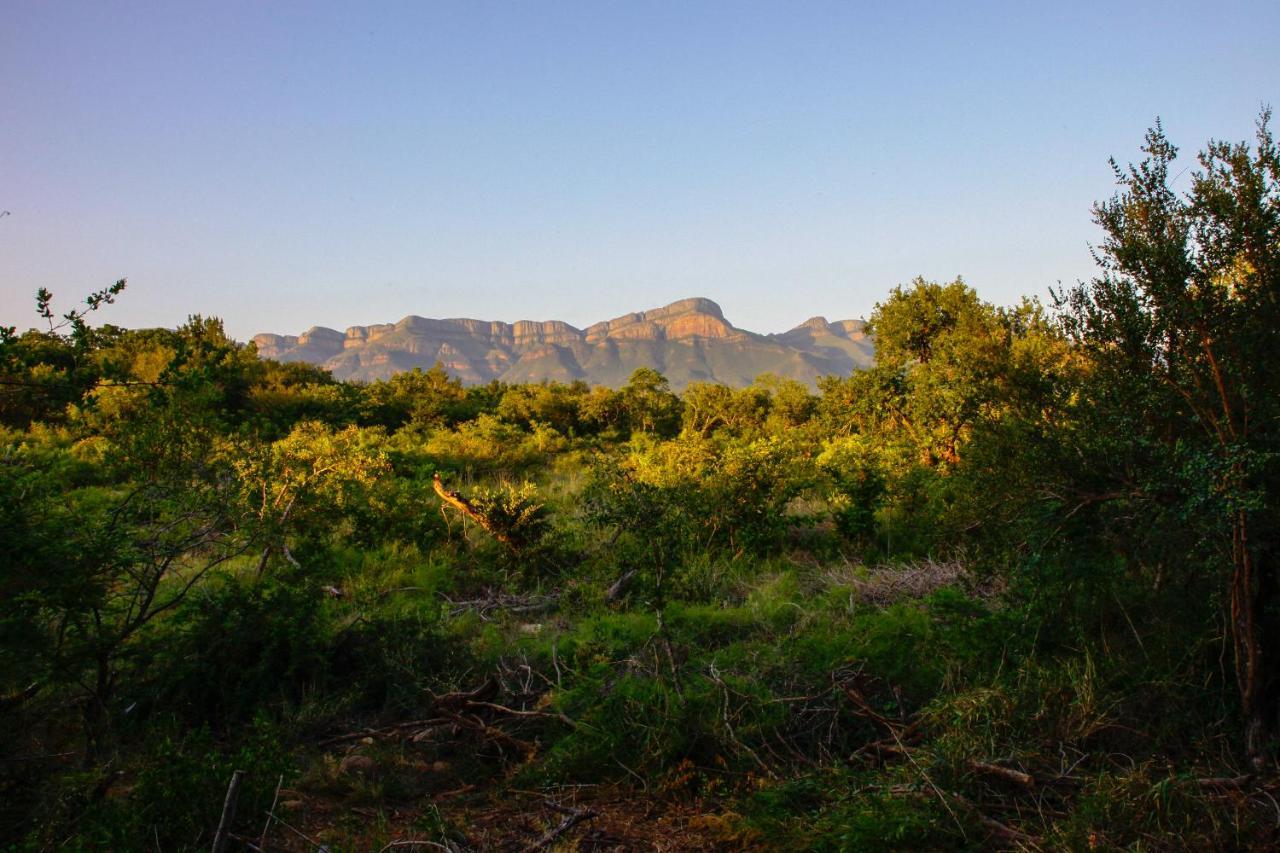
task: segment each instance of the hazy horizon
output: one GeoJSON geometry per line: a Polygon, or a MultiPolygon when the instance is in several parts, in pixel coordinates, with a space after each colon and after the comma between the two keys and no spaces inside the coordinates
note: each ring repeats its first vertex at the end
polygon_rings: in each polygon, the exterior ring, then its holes
{"type": "Polygon", "coordinates": [[[96,319],[127,326],[174,326],[193,313],[222,317],[234,337],[393,322],[407,315],[565,321],[578,326],[700,294],[718,302],[735,326],[778,333],[814,316],[861,318],[898,283],[961,276],[985,298],[1002,304],[1092,275],[1090,205],[1114,191],[1107,159],[1131,160],[1156,116],[1188,156],[1209,138],[1250,139],[1258,110],[1279,88],[1277,4],[1142,4],[1038,8],[990,3],[945,9],[923,6],[684,4],[530,6],[381,4],[372,9],[326,4],[14,4],[0,33],[0,119],[7,132],[0,181],[0,321],[33,326],[32,293],[47,286],[61,308],[122,276],[130,289],[96,319]]]}

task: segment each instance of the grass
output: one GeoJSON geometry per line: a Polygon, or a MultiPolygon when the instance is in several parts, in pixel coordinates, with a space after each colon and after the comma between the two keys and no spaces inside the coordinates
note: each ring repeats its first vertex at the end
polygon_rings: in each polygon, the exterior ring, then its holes
{"type": "MultiPolygon", "coordinates": [[[[411,837],[455,845],[484,839],[526,844],[559,822],[546,803],[585,802],[601,813],[598,831],[639,842],[653,836],[643,814],[703,847],[838,850],[988,849],[999,843],[1051,849],[1248,849],[1276,832],[1268,789],[1215,788],[1200,781],[1241,775],[1230,758],[1219,686],[1189,683],[1177,673],[1212,673],[1209,645],[1177,648],[1178,636],[1121,630],[1047,640],[1028,630],[1028,604],[975,577],[961,561],[862,565],[842,555],[837,534],[821,523],[804,523],[762,554],[696,542],[675,548],[660,587],[643,561],[640,583],[611,604],[604,594],[623,566],[608,537],[576,513],[586,478],[580,449],[561,453],[535,475],[555,529],[527,555],[506,552],[478,529],[402,517],[397,523],[425,534],[364,543],[353,528],[294,542],[301,570],[278,562],[259,578],[252,554],[230,563],[150,632],[125,662],[131,674],[120,700],[133,716],[116,720],[117,751],[91,773],[62,772],[29,848],[58,846],[49,828],[82,812],[75,838],[84,846],[128,847],[152,835],[168,850],[206,845],[230,770],[248,769],[243,821],[261,823],[277,782],[285,777],[281,818],[331,849],[372,849],[411,837]],[[485,689],[480,705],[446,697],[485,689]]],[[[1140,600],[1117,610],[1129,621],[1142,619],[1140,600]]]]}

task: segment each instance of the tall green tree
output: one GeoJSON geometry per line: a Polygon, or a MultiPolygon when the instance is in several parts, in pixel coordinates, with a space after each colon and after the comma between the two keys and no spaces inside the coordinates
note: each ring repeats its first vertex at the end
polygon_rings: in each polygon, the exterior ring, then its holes
{"type": "Polygon", "coordinates": [[[844,380],[826,380],[823,385],[826,411],[831,427],[838,432],[873,432],[911,452],[925,467],[954,466],[977,421],[999,401],[1007,371],[1012,328],[999,310],[983,300],[960,279],[944,284],[917,278],[908,287],[897,287],[871,314],[868,329],[875,337],[876,366],[844,380]]]}
{"type": "Polygon", "coordinates": [[[1084,394],[1094,430],[1111,435],[1116,454],[1109,497],[1130,502],[1141,525],[1166,517],[1172,532],[1196,551],[1183,556],[1185,565],[1221,566],[1224,601],[1245,728],[1245,752],[1257,764],[1280,730],[1280,595],[1275,564],[1280,502],[1280,374],[1274,367],[1280,348],[1280,157],[1265,112],[1259,119],[1254,145],[1213,141],[1201,152],[1187,191],[1175,190],[1177,150],[1158,124],[1147,135],[1141,164],[1114,169],[1120,192],[1094,209],[1106,237],[1096,253],[1102,275],[1060,295],[1065,328],[1089,359],[1090,378],[1084,394]]]}
{"type": "Polygon", "coordinates": [[[655,433],[665,437],[673,436],[679,429],[681,410],[681,401],[670,389],[668,380],[658,371],[647,367],[641,367],[634,371],[626,385],[619,392],[621,407],[633,432],[655,433]]]}

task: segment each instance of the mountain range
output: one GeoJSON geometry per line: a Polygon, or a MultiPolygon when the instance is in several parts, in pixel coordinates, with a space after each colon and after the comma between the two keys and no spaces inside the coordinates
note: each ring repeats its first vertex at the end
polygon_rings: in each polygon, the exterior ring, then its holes
{"type": "Polygon", "coordinates": [[[580,329],[560,321],[520,321],[513,324],[469,319],[433,319],[410,315],[396,323],[349,327],[345,332],[317,326],[300,335],[258,334],[252,339],[261,357],[285,361],[303,361],[325,367],[338,379],[368,381],[439,363],[466,384],[482,384],[495,379],[510,383],[578,380],[611,387],[622,387],[636,368],[647,366],[662,372],[676,391],[695,381],[710,381],[743,388],[764,372],[814,385],[821,375],[847,375],[872,363],[873,345],[862,320],[829,321],[817,316],[782,334],[759,334],[732,326],[716,303],[706,298],[687,298],[653,310],[632,313],[580,329]]]}

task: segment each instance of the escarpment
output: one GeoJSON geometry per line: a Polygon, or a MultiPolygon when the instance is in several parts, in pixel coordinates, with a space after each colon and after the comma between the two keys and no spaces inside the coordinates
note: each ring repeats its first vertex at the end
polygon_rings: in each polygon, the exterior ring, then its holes
{"type": "Polygon", "coordinates": [[[466,383],[580,380],[615,387],[624,384],[635,369],[647,366],[661,371],[677,391],[696,381],[712,381],[740,387],[769,372],[813,386],[821,375],[846,375],[871,363],[873,348],[862,320],[828,321],[818,316],[787,332],[764,335],[734,327],[714,300],[692,297],[655,309],[631,313],[579,329],[562,321],[521,321],[510,323],[462,318],[436,319],[410,315],[397,322],[347,328],[344,332],[317,326],[299,335],[259,334],[252,339],[262,357],[285,361],[304,361],[324,367],[340,379],[373,380],[416,368],[428,368],[437,363],[466,383]]]}

